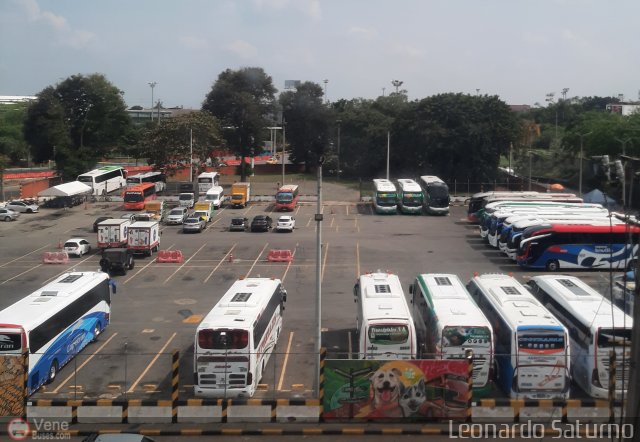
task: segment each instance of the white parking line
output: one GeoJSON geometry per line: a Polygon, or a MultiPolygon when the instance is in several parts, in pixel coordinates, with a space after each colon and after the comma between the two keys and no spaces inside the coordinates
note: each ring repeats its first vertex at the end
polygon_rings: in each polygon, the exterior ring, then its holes
{"type": "Polygon", "coordinates": [[[38,268],[38,267],[42,266],[42,264],[38,264],[38,265],[16,275],[6,280],[1,283],[0,284],[1,285],[5,284],[5,283],[10,281],[20,276],[38,268]]]}
{"type": "Polygon", "coordinates": [[[179,267],[162,283],[165,284],[177,273],[185,266],[189,263],[189,261],[195,257],[200,250],[205,247],[207,243],[204,243],[196,252],[179,267]]]}
{"type": "Polygon", "coordinates": [[[285,270],[283,277],[281,278],[281,282],[284,283],[284,281],[293,262],[299,243],[296,243],[295,248],[292,255],[292,260],[290,261],[289,262],[285,270]]]}
{"type": "Polygon", "coordinates": [[[236,246],[238,244],[236,243],[235,242],[231,248],[219,262],[216,266],[205,279],[202,283],[206,283],[211,277],[219,267],[228,257],[232,252],[236,246]]]}
{"type": "Polygon", "coordinates": [[[247,277],[248,279],[249,275],[257,263],[264,251],[267,247],[269,243],[266,243],[265,245],[256,259],[255,259],[253,264],[245,276],[246,279],[247,277]]]}
{"type": "MultiPolygon", "coordinates": [[[[145,266],[141,268],[133,275],[126,279],[123,283],[123,284],[127,284],[128,282],[139,274],[147,268],[152,264],[156,262],[155,258],[149,261],[145,266]]],[[[175,243],[169,247],[164,250],[171,250],[175,245],[175,243]]]]}
{"type": "Polygon", "coordinates": [[[12,260],[7,262],[7,263],[0,265],[0,267],[3,267],[9,264],[25,257],[34,253],[50,246],[50,244],[46,244],[46,245],[40,248],[34,250],[30,252],[12,260]]]}

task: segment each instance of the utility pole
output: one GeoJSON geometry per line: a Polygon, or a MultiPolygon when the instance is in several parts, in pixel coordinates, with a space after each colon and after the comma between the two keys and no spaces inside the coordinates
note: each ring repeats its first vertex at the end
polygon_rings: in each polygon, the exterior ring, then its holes
{"type": "Polygon", "coordinates": [[[321,279],[322,237],[321,230],[323,218],[322,207],[322,166],[324,161],[324,157],[320,156],[317,167],[317,208],[315,216],[316,226],[316,308],[316,333],[314,357],[316,362],[314,384],[315,397],[320,398],[320,368],[321,338],[321,310],[322,306],[321,297],[321,279]]]}
{"type": "Polygon", "coordinates": [[[387,152],[386,171],[386,179],[389,180],[389,174],[390,154],[390,131],[388,131],[387,134],[387,152]]]}
{"type": "Polygon", "coordinates": [[[157,84],[157,82],[153,81],[154,82],[149,82],[148,84],[151,88],[151,120],[153,123],[153,116],[154,98],[154,89],[157,84]]]}
{"type": "Polygon", "coordinates": [[[580,144],[579,167],[579,196],[582,197],[583,193],[582,194],[583,172],[583,140],[584,138],[592,133],[592,131],[582,134],[576,134],[579,136],[580,140],[580,144]]]}

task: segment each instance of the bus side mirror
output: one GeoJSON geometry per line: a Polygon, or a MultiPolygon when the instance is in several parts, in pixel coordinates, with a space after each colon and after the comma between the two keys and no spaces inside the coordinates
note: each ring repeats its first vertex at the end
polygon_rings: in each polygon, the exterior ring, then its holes
{"type": "Polygon", "coordinates": [[[409,288],[409,293],[412,294],[413,294],[414,290],[413,289],[413,285],[410,285],[409,288]]]}
{"type": "Polygon", "coordinates": [[[283,302],[286,302],[287,300],[287,294],[286,290],[282,290],[281,294],[281,298],[283,302]]]}

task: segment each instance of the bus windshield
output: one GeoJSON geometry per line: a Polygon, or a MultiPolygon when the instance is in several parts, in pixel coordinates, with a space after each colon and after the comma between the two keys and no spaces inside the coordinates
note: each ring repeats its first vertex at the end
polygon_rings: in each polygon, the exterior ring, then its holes
{"type": "Polygon", "coordinates": [[[278,193],[276,199],[279,202],[289,202],[293,201],[293,194],[291,193],[278,193]]]}
{"type": "Polygon", "coordinates": [[[94,182],[91,176],[86,176],[80,175],[77,180],[81,182],[90,183],[94,182]]]}
{"type": "Polygon", "coordinates": [[[124,196],[124,202],[141,202],[144,200],[143,196],[141,192],[126,192],[124,196]]]}
{"type": "Polygon", "coordinates": [[[422,193],[416,192],[418,193],[405,192],[403,195],[403,202],[406,203],[412,203],[421,205],[422,203],[422,193]]]}
{"type": "Polygon", "coordinates": [[[0,354],[11,353],[20,353],[22,349],[22,336],[20,333],[16,333],[0,332],[0,354]]]}
{"type": "Polygon", "coordinates": [[[248,330],[217,330],[205,329],[198,332],[198,344],[201,349],[222,350],[232,350],[243,349],[248,346],[249,338],[248,330]]]}
{"type": "Polygon", "coordinates": [[[616,328],[614,329],[599,329],[597,337],[597,348],[610,348],[616,346],[631,346],[631,329],[616,328]]]}
{"type": "Polygon", "coordinates": [[[375,325],[368,328],[368,336],[370,343],[381,345],[394,345],[407,342],[409,335],[408,327],[404,325],[375,325]]]}
{"type": "Polygon", "coordinates": [[[448,195],[448,188],[445,186],[434,186],[429,188],[428,192],[431,198],[446,198],[448,195]]]}
{"type": "Polygon", "coordinates": [[[491,343],[491,331],[486,327],[468,327],[448,326],[443,329],[443,346],[446,347],[471,346],[486,347],[490,347],[491,343]]]}
{"type": "Polygon", "coordinates": [[[378,204],[385,205],[395,205],[397,196],[395,193],[378,193],[376,197],[378,204]]]}

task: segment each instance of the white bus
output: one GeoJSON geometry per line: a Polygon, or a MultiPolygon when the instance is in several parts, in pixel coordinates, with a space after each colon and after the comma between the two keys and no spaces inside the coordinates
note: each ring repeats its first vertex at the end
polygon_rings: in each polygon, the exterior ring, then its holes
{"type": "Polygon", "coordinates": [[[422,213],[423,203],[424,198],[422,189],[418,183],[411,179],[398,179],[399,190],[398,195],[398,205],[401,213],[412,214],[418,214],[422,213]]]}
{"type": "Polygon", "coordinates": [[[422,358],[453,359],[464,358],[466,350],[471,350],[473,354],[473,389],[479,393],[488,393],[491,386],[489,382],[490,374],[493,363],[493,331],[490,323],[473,300],[458,277],[452,274],[422,274],[417,276],[414,282],[410,287],[412,310],[420,352],[418,356],[422,358]]]}
{"type": "Polygon", "coordinates": [[[397,194],[395,185],[390,181],[386,179],[374,179],[373,182],[374,186],[373,201],[373,205],[376,213],[383,214],[397,214],[397,194]]]}
{"type": "Polygon", "coordinates": [[[78,176],[77,180],[92,187],[93,190],[92,195],[105,195],[112,191],[120,189],[126,185],[127,172],[123,167],[117,166],[104,166],[85,173],[78,176]]]}
{"type": "Polygon", "coordinates": [[[378,272],[360,275],[354,287],[354,295],[357,306],[356,332],[359,338],[359,359],[415,359],[417,351],[416,335],[413,321],[398,275],[378,272]]]}
{"type": "Polygon", "coordinates": [[[282,331],[282,317],[287,295],[279,279],[259,278],[248,278],[236,281],[197,327],[194,346],[194,393],[198,396],[213,398],[247,398],[252,397],[263,374],[270,356],[282,331]]]}
{"type": "Polygon", "coordinates": [[[198,175],[197,179],[198,183],[198,188],[199,194],[206,194],[207,191],[214,186],[219,185],[219,172],[203,172],[198,175]]]}
{"type": "Polygon", "coordinates": [[[630,376],[631,346],[633,319],[591,287],[577,277],[561,275],[540,275],[531,278],[528,285],[532,292],[569,330],[571,350],[571,367],[572,379],[588,394],[593,397],[606,399],[608,395],[609,379],[609,352],[615,351],[617,366],[615,388],[615,397],[621,399],[628,386],[630,376]]]}
{"type": "Polygon", "coordinates": [[[426,213],[434,215],[445,215],[449,214],[450,198],[448,187],[445,182],[436,176],[426,175],[420,177],[420,183],[424,193],[424,206],[426,213]]]}
{"type": "Polygon", "coordinates": [[[495,335],[495,357],[496,381],[512,399],[568,399],[570,383],[570,361],[568,331],[531,293],[512,276],[501,274],[485,274],[472,277],[467,286],[469,292],[492,325],[495,335]]]}
{"type": "Polygon", "coordinates": [[[164,191],[166,187],[166,177],[162,172],[158,171],[149,171],[151,172],[142,173],[130,176],[126,178],[127,185],[128,187],[149,182],[155,184],[156,189],[156,193],[164,191]]]}
{"type": "Polygon", "coordinates": [[[28,349],[29,355],[28,394],[32,394],[45,383],[52,382],[61,368],[88,344],[96,339],[109,323],[110,319],[111,293],[108,274],[100,272],[71,272],[62,274],[53,281],[6,308],[0,312],[0,354],[20,354],[28,349]]]}

